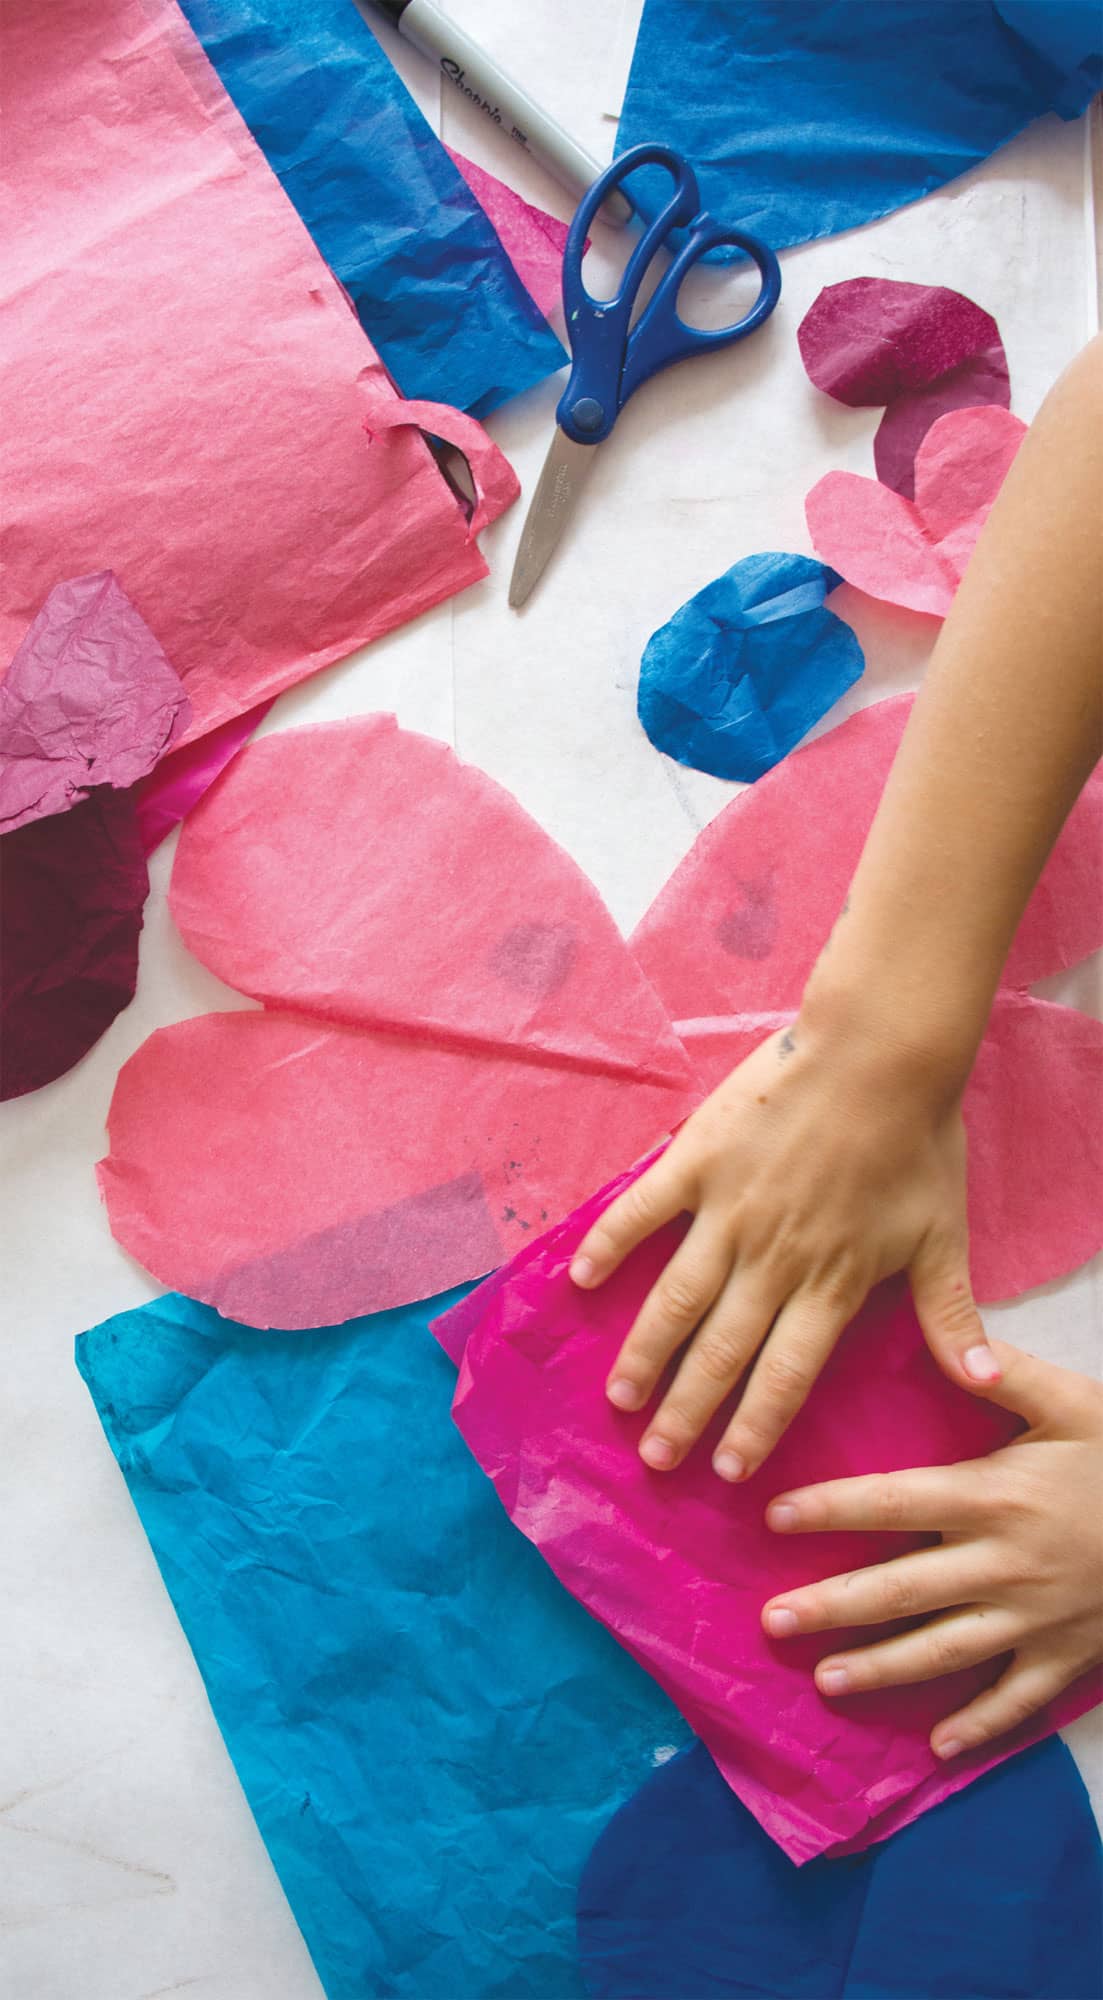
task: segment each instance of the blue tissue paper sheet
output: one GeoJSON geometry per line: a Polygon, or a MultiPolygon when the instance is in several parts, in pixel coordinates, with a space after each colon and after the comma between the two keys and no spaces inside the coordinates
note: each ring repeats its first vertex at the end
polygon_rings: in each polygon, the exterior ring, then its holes
{"type": "Polygon", "coordinates": [[[369,337],[406,397],[445,401],[481,417],[508,398],[548,377],[566,363],[566,353],[522,284],[486,214],[427,123],[352,0],[180,0],[191,26],[324,258],[348,291],[369,337]]]}
{"type": "MultiPolygon", "coordinates": [[[[642,141],[662,141],[682,152],[696,168],[704,203],[717,218],[760,235],[776,249],[849,229],[905,205],[967,170],[1048,110],[1075,117],[1103,84],[1103,9],[1093,0],[815,0],[646,0],[616,142],[619,153],[642,141]]],[[[649,213],[669,183],[635,177],[631,187],[649,213]]]]}
{"type": "Polygon", "coordinates": [[[254,1331],[176,1294],[104,1322],[77,1341],[78,1360],[202,1674],[221,1733],[330,2000],[389,1995],[566,2000],[580,1994],[574,1903],[582,1865],[612,1813],[689,1732],[661,1691],[554,1579],[537,1550],[515,1529],[450,1419],[455,1371],[427,1328],[468,1286],[428,1301],[313,1332],[254,1331]]]}
{"type": "Polygon", "coordinates": [[[770,551],[745,558],[689,600],[649,641],[641,663],[637,714],[653,745],[682,764],[726,779],[753,781],[783,758],[861,675],[865,658],[853,630],[825,607],[825,596],[842,581],[835,571],[811,557],[770,551]]]}
{"type": "Polygon", "coordinates": [[[793,1865],[726,1786],[703,1746],[696,1744],[651,1776],[605,1830],[586,1867],[579,1892],[579,1942],[587,1991],[603,2000],[740,2000],[749,1995],[780,2000],[1088,2000],[1103,1991],[1103,1875],[1099,1837],[1075,1762],[1060,1738],[1052,1737],[986,1774],[884,1842],[856,1856],[793,1865]]]}

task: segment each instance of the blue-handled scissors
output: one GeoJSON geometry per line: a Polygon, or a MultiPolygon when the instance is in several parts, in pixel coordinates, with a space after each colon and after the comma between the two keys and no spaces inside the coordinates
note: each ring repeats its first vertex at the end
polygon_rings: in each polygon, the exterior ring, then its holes
{"type": "Polygon", "coordinates": [[[572,357],[571,375],[556,411],[557,429],[529,509],[512,574],[508,601],[514,609],[525,603],[558,542],[593,459],[593,448],[607,438],[628,398],[651,376],[680,360],[714,352],[751,334],[772,312],[780,296],[781,276],[775,253],[751,234],[722,225],[702,210],[694,171],[680,155],[663,145],[642,144],[621,155],[589,188],[570,226],[564,252],[563,301],[572,357]],[[647,164],[664,166],[674,180],[672,195],[636,244],[614,297],[595,301],[583,284],[581,270],[587,232],[602,203],[636,169],[647,164]],[[754,304],[740,321],[716,331],[687,326],[677,312],[677,295],[685,275],[713,248],[733,244],[754,260],[762,281],[754,304]],[[657,253],[678,231],[689,231],[633,326],[632,314],[640,288],[657,253]]]}

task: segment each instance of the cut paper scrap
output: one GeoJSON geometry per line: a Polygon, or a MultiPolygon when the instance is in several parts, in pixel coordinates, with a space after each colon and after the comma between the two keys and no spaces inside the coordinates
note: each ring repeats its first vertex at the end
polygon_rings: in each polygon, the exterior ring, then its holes
{"type": "Polygon", "coordinates": [[[761,1475],[734,1489],[717,1478],[710,1461],[728,1413],[722,1408],[689,1458],[671,1475],[654,1474],[638,1455],[647,1415],[617,1412],[604,1393],[609,1363],[688,1224],[669,1225],[639,1247],[600,1290],[582,1293],[568,1278],[569,1259],[598,1215],[640,1168],[622,1176],[523,1251],[439,1323],[438,1336],[461,1366],[452,1413],[515,1524],[539,1547],[555,1573],[656,1678],[709,1749],[727,1783],[792,1860],[860,1848],[896,1830],[1009,1755],[1086,1711],[1100,1699],[1099,1675],[1084,1677],[1019,1730],[946,1766],[934,1757],[927,1740],[932,1726],[995,1677],[990,1667],[831,1702],[817,1691],[811,1671],[819,1658],[848,1641],[836,1631],[777,1643],[761,1629],[761,1606],[776,1593],[885,1559],[926,1539],[873,1533],[778,1538],[765,1527],[765,1504],[777,1491],[847,1475],[956,1461],[986,1454],[1016,1433],[1018,1421],[957,1389],[941,1375],[923,1340],[903,1279],[878,1288],[851,1324],[761,1475]]]}
{"type": "MultiPolygon", "coordinates": [[[[0,658],[12,654],[56,579],[59,549],[72,573],[110,565],[184,682],[194,714],[182,743],[199,738],[487,574],[462,510],[414,426],[384,427],[397,396],[362,329],[171,0],[57,0],[45,11],[32,0],[10,0],[0,33],[6,87],[5,194],[11,210],[0,302],[0,351],[6,370],[8,497],[6,589],[0,615],[0,658]]],[[[487,438],[480,449],[490,469],[501,459],[487,438]]]]}
{"type": "Polygon", "coordinates": [[[816,387],[849,407],[887,406],[874,440],[874,460],[879,481],[910,499],[914,497],[915,453],[933,423],[951,410],[989,405],[1010,406],[1009,367],[995,320],[971,300],[950,288],[862,276],[823,288],[798,329],[798,343],[807,373],[816,387]]]}
{"type": "Polygon", "coordinates": [[[365,329],[405,394],[455,404],[482,415],[561,368],[568,358],[511,260],[511,246],[496,226],[505,209],[515,232],[521,220],[498,183],[491,213],[466,171],[450,159],[352,0],[219,0],[182,0],[183,12],[319,250],[349,295],[365,329]]]}
{"type": "Polygon", "coordinates": [[[843,470],[827,474],[810,490],[805,503],[809,533],[818,552],[850,583],[874,597],[938,617],[945,617],[981,530],[1025,434],[1026,426],[1004,409],[989,407],[953,411],[939,418],[926,434],[916,454],[914,502],[875,480],[843,470]]]}
{"type": "Polygon", "coordinates": [[[392,717],[373,717],[272,735],[249,747],[185,822],[172,879],[170,903],[186,943],[213,972],[266,1006],[266,1012],[211,1015],[156,1032],[122,1069],[109,1112],[110,1153],[98,1170],[114,1235],[162,1281],[252,1323],[309,1326],[400,1303],[485,1272],[583,1192],[598,1160],[607,1172],[665,1136],[695,1103],[687,1054],[591,883],[502,788],[436,741],[398,729],[392,717]]]}
{"type": "MultiPolygon", "coordinates": [[[[718,814],[665,886],[630,940],[689,1053],[702,1092],[713,1089],[760,1041],[790,1020],[843,903],[911,706],[910,695],[869,706],[780,766],[718,814]]],[[[1103,1090],[1103,1026],[1084,1014],[1031,999],[1022,989],[1038,979],[1071,968],[1103,944],[1103,907],[1098,890],[1097,859],[1103,839],[1103,766],[1093,774],[1067,821],[1020,924],[966,1096],[972,1276],[979,1298],[1006,1298],[1076,1268],[1103,1245],[1097,1190],[1103,1173],[1103,1140],[1095,1110],[1103,1090]]]]}
{"type": "Polygon", "coordinates": [[[92,1046],[135,994],[138,948],[148,877],[132,796],[103,785],[66,811],[30,822],[0,838],[0,1098],[8,1099],[36,1089],[68,1071],[92,1046]]]}
{"type": "Polygon", "coordinates": [[[363,2000],[366,1994],[579,1998],[574,1901],[581,1869],[601,1829],[659,1761],[687,1740],[683,1723],[654,1684],[560,1588],[511,1525],[447,1417],[455,1373],[427,1333],[427,1318],[457,1296],[302,1335],[254,1330],[172,1295],[107,1321],[78,1340],[77,1357],[199,1667],[230,1755],[329,2000],[363,2000]]]}
{"type": "Polygon", "coordinates": [[[149,855],[194,806],[256,730],[271,706],[267,701],[166,755],[146,778],[135,787],[134,798],[144,851],[149,855]]]}
{"type": "Polygon", "coordinates": [[[31,821],[67,809],[101,784],[123,790],[148,773],[185,727],[191,710],[182,684],[156,640],[109,570],[55,584],[0,681],[0,834],[11,832],[31,821]]]}
{"type": "Polygon", "coordinates": [[[786,755],[862,674],[865,659],[853,630],[824,606],[827,593],[841,580],[830,568],[802,554],[764,553],[746,557],[687,601],[650,639],[642,658],[637,706],[640,720],[653,745],[680,763],[725,779],[754,781],[786,755]]]}
{"type": "Polygon", "coordinates": [[[444,148],[489,217],[521,281],[546,318],[562,305],[562,265],[568,225],[523,199],[511,187],[452,148],[444,148]]]}
{"type": "Polygon", "coordinates": [[[618,153],[642,141],[663,141],[693,161],[705,207],[779,248],[846,230],[905,205],[964,172],[1048,110],[1076,117],[1103,83],[1103,20],[1095,0],[1004,0],[893,0],[890,32],[883,0],[735,0],[645,0],[617,141],[618,153]]]}
{"type": "Polygon", "coordinates": [[[697,1744],[662,1765],[610,1822],[586,1864],[578,1896],[578,1937],[586,1991],[600,2000],[745,2000],[748,1994],[786,2000],[915,2000],[920,1991],[926,2000],[1066,2000],[1103,1991],[1103,1903],[1100,1840],[1085,1787],[1069,1750],[1053,1737],[1006,1762],[866,1854],[793,1866],[726,1786],[702,1745],[697,1744]]]}
{"type": "Polygon", "coordinates": [[[439,404],[412,400],[395,400],[382,405],[364,422],[369,438],[411,426],[451,444],[466,458],[477,499],[466,528],[469,542],[518,498],[521,483],[505,456],[495,449],[487,450],[487,435],[475,420],[463,412],[439,404]]]}

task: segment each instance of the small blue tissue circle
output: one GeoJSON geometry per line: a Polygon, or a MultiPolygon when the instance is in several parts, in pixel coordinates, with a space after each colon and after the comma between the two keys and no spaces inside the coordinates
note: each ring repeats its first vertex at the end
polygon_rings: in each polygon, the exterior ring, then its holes
{"type": "Polygon", "coordinates": [[[855,633],[824,604],[826,596],[841,580],[836,572],[813,558],[793,553],[767,552],[745,558],[689,600],[651,638],[643,656],[638,695],[638,715],[653,745],[682,764],[722,778],[751,782],[778,763],[861,675],[865,661],[855,633]]]}

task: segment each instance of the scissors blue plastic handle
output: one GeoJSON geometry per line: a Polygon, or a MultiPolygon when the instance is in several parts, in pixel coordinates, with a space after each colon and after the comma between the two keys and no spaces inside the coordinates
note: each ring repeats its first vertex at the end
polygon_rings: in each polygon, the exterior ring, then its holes
{"type": "Polygon", "coordinates": [[[626,401],[642,383],[676,361],[719,350],[749,335],[770,316],[780,297],[781,275],[774,251],[752,234],[720,224],[702,209],[697,181],[691,166],[674,150],[658,144],[642,144],[621,155],[588,189],[571,223],[564,251],[563,300],[573,366],[556,414],[558,427],[576,443],[597,444],[607,437],[626,401]],[[604,200],[631,174],[645,164],[666,167],[674,183],[670,199],[646,229],[629,260],[616,293],[609,300],[596,301],[584,287],[581,271],[587,232],[604,200]],[[677,312],[677,294],[685,276],[710,250],[727,245],[738,247],[755,262],[763,282],[753,306],[738,322],[714,331],[687,326],[677,312]],[[640,286],[657,253],[678,230],[689,232],[633,327],[630,323],[640,286]]]}

